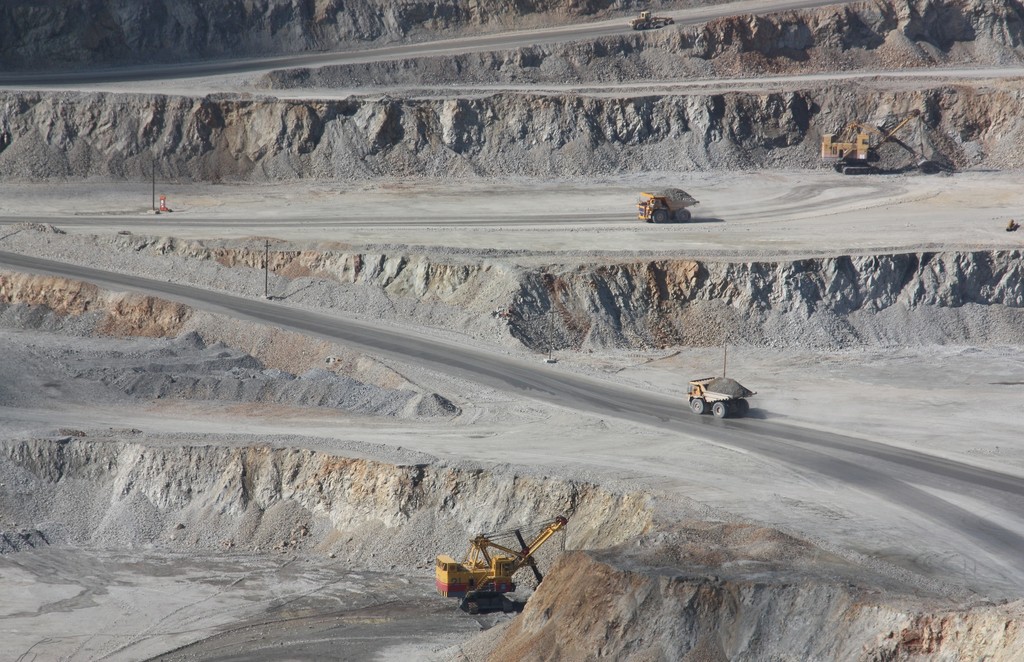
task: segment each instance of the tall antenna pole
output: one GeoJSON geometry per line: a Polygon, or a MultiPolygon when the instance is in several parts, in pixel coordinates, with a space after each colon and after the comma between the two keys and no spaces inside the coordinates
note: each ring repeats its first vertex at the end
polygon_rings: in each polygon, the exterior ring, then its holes
{"type": "Polygon", "coordinates": [[[156,157],[153,155],[151,171],[152,177],[152,198],[151,207],[152,211],[156,211],[155,179],[156,157]]]}
{"type": "Polygon", "coordinates": [[[552,302],[552,306],[548,314],[549,325],[548,326],[548,330],[549,352],[548,360],[550,363],[553,355],[553,315],[554,307],[552,302]]]}
{"type": "Polygon", "coordinates": [[[722,375],[723,379],[726,375],[727,359],[727,349],[728,345],[725,343],[724,348],[723,359],[723,368],[722,375]]]}
{"type": "Polygon", "coordinates": [[[264,261],[265,271],[265,293],[264,295],[265,299],[269,299],[269,238],[265,242],[265,257],[264,261]]]}

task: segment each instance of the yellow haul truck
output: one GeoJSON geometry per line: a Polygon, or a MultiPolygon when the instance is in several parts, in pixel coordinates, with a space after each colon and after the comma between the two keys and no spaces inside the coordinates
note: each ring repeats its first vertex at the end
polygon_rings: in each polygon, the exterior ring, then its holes
{"type": "Polygon", "coordinates": [[[681,189],[672,188],[654,192],[641,192],[638,204],[638,219],[648,223],[685,222],[690,220],[692,216],[688,208],[700,204],[697,200],[681,189]]]}
{"type": "Polygon", "coordinates": [[[690,381],[688,396],[690,409],[697,414],[703,414],[709,411],[717,418],[734,417],[743,417],[749,410],[749,403],[746,398],[757,394],[730,378],[722,377],[709,377],[690,381]]]}

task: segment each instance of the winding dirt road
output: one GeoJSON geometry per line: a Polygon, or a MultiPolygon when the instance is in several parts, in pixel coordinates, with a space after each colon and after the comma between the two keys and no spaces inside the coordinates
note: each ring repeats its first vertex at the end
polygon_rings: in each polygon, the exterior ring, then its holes
{"type": "MultiPolygon", "coordinates": [[[[115,290],[134,290],[179,301],[195,307],[299,331],[529,397],[552,405],[609,416],[696,436],[706,441],[754,454],[850,487],[903,512],[908,522],[943,535],[963,537],[962,555],[976,560],[985,584],[1003,589],[1024,586],[1024,569],[1016,562],[1024,545],[1024,526],[1009,526],[934,495],[940,490],[965,494],[1011,513],[1024,510],[1024,476],[1002,473],[964,463],[854,437],[809,430],[759,418],[757,410],[747,420],[719,420],[691,415],[680,400],[558,370],[548,364],[537,364],[420,335],[413,330],[396,329],[265,301],[172,283],[0,252],[0,264],[17,270],[82,280],[115,290]]],[[[687,458],[666,458],[660,473],[671,475],[671,465],[687,458]]],[[[628,450],[613,462],[619,467],[630,462],[628,450]]],[[[511,449],[505,461],[517,461],[516,452],[511,449]]],[[[556,448],[550,461],[557,462],[560,451],[556,448]]],[[[580,457],[578,462],[594,462],[594,458],[580,457]]]]}

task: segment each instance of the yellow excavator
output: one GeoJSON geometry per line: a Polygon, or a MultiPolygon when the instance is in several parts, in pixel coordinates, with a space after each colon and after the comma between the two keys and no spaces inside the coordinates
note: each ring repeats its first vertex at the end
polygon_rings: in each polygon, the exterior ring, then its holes
{"type": "Polygon", "coordinates": [[[916,165],[922,172],[933,173],[943,168],[939,164],[927,158],[921,150],[916,150],[895,135],[909,123],[921,115],[920,110],[914,110],[890,129],[886,130],[858,121],[850,122],[839,134],[826,134],[822,136],[821,155],[823,161],[833,163],[836,171],[846,175],[869,174],[881,172],[875,164],[879,161],[878,149],[884,144],[891,142],[896,144],[911,154],[916,160],[916,165]]]}
{"type": "Polygon", "coordinates": [[[447,555],[436,556],[435,581],[437,589],[442,596],[463,598],[459,607],[471,614],[500,609],[508,614],[516,605],[505,598],[504,594],[517,590],[512,577],[523,567],[530,566],[538,583],[543,579],[535,560],[535,552],[556,533],[565,527],[568,520],[562,515],[551,520],[512,530],[479,534],[471,540],[465,560],[460,562],[447,555]],[[538,529],[539,533],[528,544],[524,539],[522,529],[538,529]],[[505,539],[515,540],[506,544],[496,542],[505,539]],[[518,549],[510,546],[518,542],[518,549]]]}

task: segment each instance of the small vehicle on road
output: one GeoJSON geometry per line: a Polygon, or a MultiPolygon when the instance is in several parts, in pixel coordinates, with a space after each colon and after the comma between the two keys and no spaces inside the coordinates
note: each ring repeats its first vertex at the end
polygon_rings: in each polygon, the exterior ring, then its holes
{"type": "Polygon", "coordinates": [[[658,29],[674,23],[674,19],[670,17],[652,16],[651,12],[646,10],[641,12],[638,16],[629,21],[629,26],[635,30],[658,29]]]}

